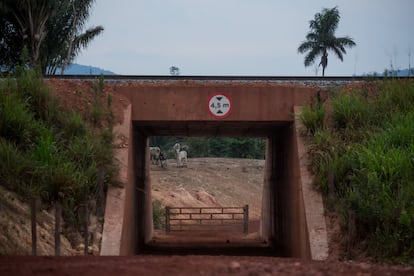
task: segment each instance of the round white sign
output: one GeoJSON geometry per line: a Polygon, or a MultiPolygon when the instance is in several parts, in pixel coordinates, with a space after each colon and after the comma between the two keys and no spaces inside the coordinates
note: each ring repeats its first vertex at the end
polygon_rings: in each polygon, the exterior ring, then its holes
{"type": "Polygon", "coordinates": [[[208,107],[210,114],[216,118],[224,118],[230,115],[232,107],[231,101],[230,97],[222,93],[218,92],[210,97],[208,103],[208,107]]]}

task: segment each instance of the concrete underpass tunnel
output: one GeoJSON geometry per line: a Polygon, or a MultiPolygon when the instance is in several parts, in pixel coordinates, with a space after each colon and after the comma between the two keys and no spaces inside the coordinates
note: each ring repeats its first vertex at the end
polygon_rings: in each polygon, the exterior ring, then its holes
{"type": "Polygon", "coordinates": [[[309,259],[322,259],[327,257],[326,225],[323,215],[322,199],[312,189],[312,180],[307,176],[305,150],[298,131],[299,122],[295,116],[297,106],[301,106],[314,100],[319,97],[319,89],[309,87],[261,82],[250,83],[246,82],[235,83],[217,82],[183,82],[178,81],[164,84],[152,83],[142,83],[117,86],[117,91],[127,96],[131,103],[131,124],[129,136],[128,159],[128,178],[125,190],[125,203],[119,250],[121,255],[143,254],[153,235],[152,210],[149,153],[149,137],[155,136],[184,137],[267,137],[267,143],[262,196],[261,225],[260,235],[267,240],[269,249],[273,255],[309,259]]]}
{"type": "Polygon", "coordinates": [[[275,256],[298,257],[309,257],[309,248],[302,201],[297,181],[298,168],[294,135],[294,130],[292,123],[268,122],[264,123],[240,122],[231,122],[211,124],[204,122],[187,122],[166,123],[133,122],[132,165],[131,176],[133,180],[134,186],[129,192],[131,204],[131,209],[129,229],[123,229],[129,231],[131,239],[128,244],[134,248],[131,248],[136,255],[145,252],[146,245],[152,240],[153,234],[152,207],[150,175],[149,149],[149,136],[161,136],[167,134],[173,136],[189,136],[202,134],[207,137],[222,135],[267,137],[266,156],[263,184],[262,199],[262,209],[260,231],[261,237],[269,242],[268,248],[275,256]]]}

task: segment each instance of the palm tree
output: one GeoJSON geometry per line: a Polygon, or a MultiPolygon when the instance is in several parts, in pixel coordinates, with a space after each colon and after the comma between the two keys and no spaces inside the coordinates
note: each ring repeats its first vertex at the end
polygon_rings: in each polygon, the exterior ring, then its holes
{"type": "Polygon", "coordinates": [[[102,26],[92,27],[84,31],[85,24],[90,14],[90,10],[95,0],[1,0],[0,5],[0,42],[2,42],[0,46],[0,69],[15,66],[9,63],[18,63],[18,57],[25,46],[28,51],[29,66],[32,68],[39,67],[43,73],[54,73],[57,68],[62,68],[62,73],[84,47],[85,49],[89,43],[104,30],[102,26]]]}
{"type": "Polygon", "coordinates": [[[319,56],[322,56],[319,65],[323,67],[322,76],[324,76],[328,61],[328,51],[333,51],[340,60],[343,61],[343,54],[346,54],[345,47],[352,47],[356,45],[354,41],[349,37],[335,37],[335,32],[338,26],[340,16],[337,7],[330,9],[323,9],[321,13],[315,14],[314,19],[310,21],[310,31],[306,36],[306,41],[302,42],[298,49],[298,53],[302,53],[308,52],[305,58],[304,63],[305,67],[312,65],[319,56]]]}
{"type": "Polygon", "coordinates": [[[38,65],[41,52],[41,47],[47,34],[46,23],[55,11],[57,7],[58,3],[53,0],[4,0],[0,7],[5,12],[9,13],[10,17],[9,28],[13,26],[27,47],[29,52],[29,65],[33,68],[38,65]]]}
{"type": "Polygon", "coordinates": [[[91,27],[84,31],[85,24],[90,15],[90,10],[95,0],[60,0],[59,8],[57,12],[48,22],[47,27],[49,32],[45,42],[46,46],[44,50],[48,53],[43,56],[46,60],[42,63],[45,67],[43,69],[46,74],[54,74],[59,67],[61,70],[61,74],[63,74],[66,68],[76,57],[80,52],[82,48],[86,48],[91,41],[97,36],[103,32],[104,28],[101,26],[97,26],[91,27]]]}

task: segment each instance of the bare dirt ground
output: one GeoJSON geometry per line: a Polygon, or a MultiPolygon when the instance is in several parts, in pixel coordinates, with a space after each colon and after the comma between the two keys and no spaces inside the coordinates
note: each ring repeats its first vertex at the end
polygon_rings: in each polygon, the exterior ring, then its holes
{"type": "Polygon", "coordinates": [[[264,172],[264,160],[220,158],[188,158],[187,167],[181,168],[177,168],[175,160],[168,160],[168,165],[166,169],[152,164],[151,170],[152,196],[154,200],[160,200],[164,205],[177,206],[212,207],[216,206],[225,207],[241,207],[245,205],[249,205],[249,215],[251,219],[255,220],[259,219],[260,215],[262,187],[264,172]]]}
{"type": "Polygon", "coordinates": [[[413,275],[414,269],[395,266],[391,267],[366,263],[348,262],[335,262],[305,261],[301,260],[269,257],[223,256],[137,256],[133,257],[63,257],[59,258],[41,257],[22,257],[18,258],[8,257],[0,257],[0,275],[98,275],[102,276],[123,275],[203,275],[413,275]]]}
{"type": "MultiPolygon", "coordinates": [[[[17,195],[7,190],[0,186],[0,255],[29,255],[32,253],[31,240],[31,229],[30,210],[28,204],[24,203],[17,195]]],[[[54,226],[55,218],[52,211],[41,210],[37,215],[37,234],[38,238],[37,255],[54,255],[54,226]]],[[[81,252],[72,247],[66,236],[61,235],[62,255],[74,255],[81,254],[81,252]]]]}
{"type": "MultiPolygon", "coordinates": [[[[289,258],[279,258],[264,256],[214,256],[209,254],[198,256],[191,255],[181,256],[172,254],[164,255],[148,255],[124,257],[73,256],[59,257],[39,257],[23,256],[17,257],[14,251],[6,251],[0,258],[0,275],[102,275],[214,275],[414,275],[414,268],[410,267],[383,265],[356,258],[354,261],[338,261],[343,254],[342,238],[336,220],[327,220],[329,234],[331,255],[327,261],[307,261],[289,258]]],[[[201,206],[224,206],[233,205],[242,206],[249,203],[252,221],[260,217],[261,187],[263,176],[263,160],[224,159],[218,158],[190,158],[187,168],[176,168],[174,160],[168,160],[168,168],[164,169],[154,166],[151,171],[152,193],[153,200],[160,200],[164,205],[201,206]]],[[[30,255],[30,242],[27,205],[19,201],[16,206],[5,203],[4,197],[15,198],[15,196],[1,190],[0,207],[0,234],[4,234],[0,241],[0,248],[14,248],[21,246],[26,248],[23,255],[30,255]],[[20,233],[12,244],[9,236],[12,231],[20,233]]],[[[93,82],[50,80],[49,85],[55,89],[54,93],[66,107],[79,110],[87,117],[93,102],[93,82]]],[[[112,94],[112,108],[116,123],[123,123],[123,111],[129,103],[125,97],[115,93],[114,84],[105,86],[104,92],[101,96],[102,101],[106,101],[108,93],[112,94]]],[[[125,147],[125,141],[118,137],[116,146],[125,147]]],[[[52,235],[46,236],[45,244],[53,244],[52,235]]],[[[45,231],[52,232],[49,224],[45,231]]],[[[72,251],[69,244],[65,250],[72,251]]],[[[163,238],[160,232],[157,237],[163,238]]]]}
{"type": "MultiPolygon", "coordinates": [[[[176,160],[167,160],[167,169],[156,165],[151,166],[150,176],[152,187],[152,195],[153,201],[160,201],[162,206],[183,207],[239,207],[240,212],[245,205],[249,205],[249,233],[244,235],[242,221],[239,225],[227,226],[206,226],[196,227],[198,231],[171,232],[166,235],[164,229],[155,230],[154,237],[150,245],[149,253],[166,254],[191,254],[203,252],[213,253],[211,249],[222,254],[231,254],[239,252],[234,248],[241,247],[247,247],[253,255],[253,249],[258,254],[263,254],[262,248],[269,245],[259,236],[259,224],[261,208],[262,186],[264,174],[264,160],[224,158],[188,158],[187,167],[177,169],[176,160]]],[[[195,229],[194,225],[188,229],[195,229]]]]}

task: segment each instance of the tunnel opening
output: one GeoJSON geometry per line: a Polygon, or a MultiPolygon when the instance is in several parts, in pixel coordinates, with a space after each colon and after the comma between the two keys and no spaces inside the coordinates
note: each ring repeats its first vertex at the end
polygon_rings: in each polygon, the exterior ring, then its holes
{"type": "MultiPolygon", "coordinates": [[[[126,181],[125,189],[111,193],[107,198],[113,202],[123,202],[117,213],[123,221],[112,233],[120,233],[119,238],[113,236],[104,243],[110,252],[122,255],[145,254],[145,249],[153,237],[153,229],[149,157],[147,157],[150,137],[162,136],[193,137],[266,137],[266,157],[265,161],[260,229],[261,236],[266,238],[271,255],[275,256],[308,259],[321,259],[327,256],[326,228],[321,197],[313,187],[313,178],[308,169],[308,160],[304,138],[300,134],[303,125],[298,118],[302,106],[312,102],[320,96],[320,89],[294,85],[286,85],[264,82],[231,82],[180,81],[161,83],[140,83],[117,86],[117,91],[127,96],[131,103],[126,116],[130,122],[128,133],[128,149],[127,171],[121,175],[126,181]]],[[[206,254],[211,253],[216,249],[212,248],[206,254]]],[[[172,252],[165,254],[176,254],[172,252]]]]}
{"type": "Polygon", "coordinates": [[[263,187],[266,138],[262,137],[149,137],[150,153],[150,175],[152,206],[153,230],[153,237],[146,245],[147,251],[164,251],[173,247],[176,253],[178,247],[185,251],[206,250],[221,248],[226,250],[243,247],[258,248],[268,247],[266,240],[260,236],[260,223],[262,192],[263,187]],[[174,147],[180,144],[180,150],[185,152],[187,160],[177,160],[174,147]]]}
{"type": "Polygon", "coordinates": [[[131,211],[130,241],[134,254],[205,254],[256,255],[268,255],[286,257],[302,257],[307,254],[308,246],[306,239],[306,227],[303,214],[303,208],[300,190],[297,181],[298,174],[296,150],[293,124],[288,122],[230,122],[213,124],[204,122],[159,123],[149,122],[133,122],[132,140],[133,144],[133,168],[132,172],[133,186],[133,195],[130,199],[134,207],[131,211]],[[263,243],[252,246],[244,244],[234,247],[217,245],[213,243],[206,246],[183,247],[176,243],[172,243],[167,246],[157,245],[157,239],[154,244],[153,213],[151,183],[151,167],[149,155],[150,138],[159,136],[190,137],[265,137],[266,143],[262,191],[259,233],[263,243]]]}

